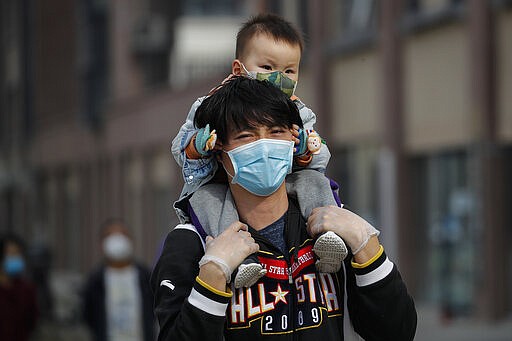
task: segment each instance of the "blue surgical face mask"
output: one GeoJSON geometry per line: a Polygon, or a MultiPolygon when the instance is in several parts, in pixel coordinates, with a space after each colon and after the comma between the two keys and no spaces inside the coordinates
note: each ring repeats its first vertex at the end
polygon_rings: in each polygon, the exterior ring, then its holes
{"type": "Polygon", "coordinates": [[[6,256],[4,259],[3,265],[3,269],[6,274],[11,277],[14,277],[19,275],[23,272],[25,268],[25,264],[23,258],[20,256],[6,256]]]}
{"type": "Polygon", "coordinates": [[[267,196],[275,192],[282,184],[287,174],[291,173],[292,167],[294,142],[274,139],[260,139],[258,140],[241,146],[227,152],[234,169],[234,175],[228,174],[232,177],[231,184],[238,184],[253,194],[260,196],[267,196]]]}
{"type": "Polygon", "coordinates": [[[249,71],[245,68],[244,64],[240,63],[249,78],[260,80],[262,81],[265,80],[269,82],[278,88],[289,97],[293,96],[298,82],[294,80],[285,75],[282,71],[274,71],[265,73],[253,71],[249,71]]]}

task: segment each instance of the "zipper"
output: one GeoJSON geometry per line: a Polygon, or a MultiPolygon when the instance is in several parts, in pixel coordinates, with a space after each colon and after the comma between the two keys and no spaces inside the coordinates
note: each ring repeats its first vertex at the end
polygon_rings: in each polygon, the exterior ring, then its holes
{"type": "Polygon", "coordinates": [[[288,276],[290,288],[290,292],[292,293],[290,303],[289,315],[288,316],[291,323],[292,331],[291,336],[291,340],[298,340],[298,336],[296,332],[297,324],[296,316],[295,316],[297,301],[296,303],[297,295],[296,290],[293,279],[293,271],[292,273],[293,266],[292,259],[295,252],[290,254],[284,255],[288,266],[288,276]]]}
{"type": "Polygon", "coordinates": [[[258,234],[252,235],[256,242],[266,245],[268,251],[272,251],[274,254],[274,256],[279,255],[283,256],[284,260],[286,261],[288,274],[288,281],[291,297],[288,312],[288,320],[291,325],[292,333],[288,334],[290,336],[290,340],[298,340],[298,336],[296,332],[297,324],[296,318],[294,314],[296,307],[296,303],[297,295],[296,290],[293,279],[293,275],[292,270],[293,267],[292,260],[294,254],[296,258],[296,254],[297,252],[296,247],[292,253],[283,254],[280,250],[264,237],[258,234]]]}
{"type": "Polygon", "coordinates": [[[298,333],[296,332],[297,328],[297,308],[298,304],[297,299],[297,291],[293,279],[293,272],[292,274],[293,265],[292,260],[297,261],[298,259],[298,251],[301,232],[299,221],[300,221],[300,213],[298,213],[298,207],[293,201],[289,199],[289,206],[287,214],[285,229],[285,233],[287,237],[286,243],[293,247],[293,251],[286,254],[285,257],[289,266],[289,278],[290,290],[292,294],[290,309],[290,316],[292,323],[292,331],[290,339],[295,341],[299,339],[298,333]],[[292,224],[296,226],[291,226],[292,224]]]}
{"type": "MultiPolygon", "coordinates": [[[[288,312],[288,323],[291,323],[291,328],[292,332],[287,335],[290,335],[289,339],[294,341],[298,340],[298,334],[296,333],[297,325],[297,319],[295,315],[297,303],[297,294],[293,279],[293,271],[292,273],[293,266],[292,259],[294,256],[297,261],[298,253],[298,245],[293,245],[293,251],[285,254],[267,239],[258,233],[251,233],[252,236],[257,243],[265,245],[268,251],[274,253],[274,257],[282,255],[287,264],[288,280],[291,296],[288,312]]],[[[289,236],[290,233],[289,228],[290,220],[289,222],[289,214],[286,219],[285,230],[285,235],[289,236]]],[[[290,238],[289,237],[285,239],[287,248],[290,242],[290,238]]],[[[256,231],[251,227],[249,226],[249,231],[256,231]]]]}

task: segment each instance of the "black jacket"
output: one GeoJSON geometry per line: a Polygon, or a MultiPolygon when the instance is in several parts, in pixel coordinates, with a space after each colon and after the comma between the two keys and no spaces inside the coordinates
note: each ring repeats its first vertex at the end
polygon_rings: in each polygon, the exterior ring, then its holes
{"type": "Polygon", "coordinates": [[[202,240],[193,225],[179,225],[168,235],[163,252],[153,272],[151,281],[155,297],[155,312],[160,324],[159,340],[222,340],[223,336],[227,340],[343,340],[344,296],[346,290],[350,318],[355,330],[366,340],[410,340],[414,338],[417,318],[414,305],[395,265],[388,260],[384,252],[367,268],[354,268],[348,256],[341,271],[336,274],[321,274],[316,271],[314,254],[312,250],[313,241],[306,233],[305,222],[295,205],[291,203],[287,218],[285,237],[291,249],[290,256],[285,256],[254,230],[249,229],[260,246],[259,261],[267,267],[268,274],[252,287],[235,290],[231,296],[213,290],[196,278],[199,272],[198,263],[204,252],[202,240]]]}
{"type": "MultiPolygon", "coordinates": [[[[83,295],[83,316],[86,323],[92,332],[93,340],[98,341],[107,341],[107,323],[105,301],[106,303],[105,292],[105,266],[103,265],[91,273],[85,285],[83,295]]],[[[143,329],[144,341],[151,341],[155,340],[155,322],[153,312],[153,296],[150,287],[149,278],[150,280],[150,270],[140,264],[135,264],[138,273],[139,279],[140,294],[142,307],[141,315],[143,319],[143,329]]]]}

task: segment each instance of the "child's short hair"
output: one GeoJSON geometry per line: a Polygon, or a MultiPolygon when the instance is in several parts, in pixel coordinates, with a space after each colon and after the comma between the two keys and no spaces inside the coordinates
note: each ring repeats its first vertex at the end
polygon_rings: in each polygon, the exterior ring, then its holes
{"type": "Polygon", "coordinates": [[[211,95],[205,99],[198,108],[193,122],[198,129],[210,124],[210,129],[215,129],[220,142],[225,143],[230,131],[239,131],[263,125],[269,127],[283,127],[290,128],[296,123],[299,127],[303,126],[297,106],[279,89],[267,81],[260,81],[241,76],[237,76],[226,82],[211,95]]]}
{"type": "Polygon", "coordinates": [[[291,45],[298,45],[302,54],[304,45],[304,41],[301,33],[290,23],[281,17],[274,14],[260,14],[252,18],[243,24],[237,35],[235,58],[239,58],[242,57],[249,42],[253,37],[259,34],[265,34],[273,38],[277,41],[283,41],[291,45]]]}

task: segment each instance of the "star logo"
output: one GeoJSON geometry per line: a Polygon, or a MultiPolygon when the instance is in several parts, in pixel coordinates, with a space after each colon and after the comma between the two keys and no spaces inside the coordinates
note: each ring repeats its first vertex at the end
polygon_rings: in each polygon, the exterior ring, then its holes
{"type": "Polygon", "coordinates": [[[280,301],[285,302],[283,303],[287,304],[286,295],[290,292],[288,291],[283,291],[281,288],[280,284],[278,284],[277,290],[278,291],[270,292],[275,298],[274,304],[276,304],[280,301]]]}

